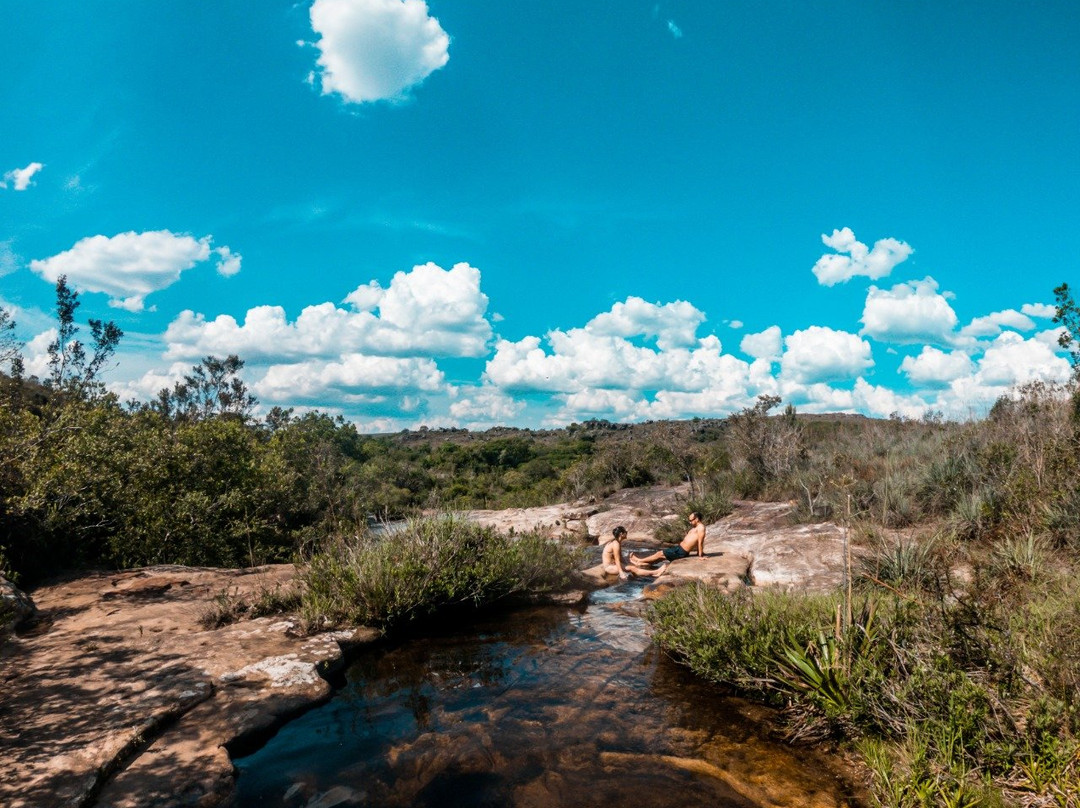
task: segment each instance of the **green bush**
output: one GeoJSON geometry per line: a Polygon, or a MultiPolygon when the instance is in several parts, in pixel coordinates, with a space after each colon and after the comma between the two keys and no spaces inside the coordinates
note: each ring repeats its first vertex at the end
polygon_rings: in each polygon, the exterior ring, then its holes
{"type": "Polygon", "coordinates": [[[989,553],[977,568],[970,594],[960,598],[906,583],[932,564],[899,557],[915,550],[889,548],[906,594],[870,594],[847,620],[842,598],[768,593],[727,595],[698,585],[677,589],[649,611],[658,644],[703,677],[784,705],[793,737],[845,739],[860,748],[874,778],[874,798],[883,806],[1030,804],[1073,805],[1080,799],[1080,742],[1080,596],[1080,586],[1072,569],[1052,575],[1048,569],[1068,562],[1037,555],[1047,550],[1024,540],[989,553]],[[1033,557],[1047,569],[1033,577],[1028,572],[1033,557]]]}
{"type": "Polygon", "coordinates": [[[817,635],[819,626],[830,623],[837,601],[835,597],[809,597],[768,590],[755,594],[744,590],[728,595],[706,585],[695,583],[677,589],[654,603],[649,613],[656,640],[660,646],[704,678],[758,694],[772,701],[783,701],[782,689],[777,678],[783,651],[790,644],[806,644],[817,635]]]}
{"type": "Polygon", "coordinates": [[[878,536],[867,552],[859,557],[856,563],[856,571],[863,582],[899,590],[913,589],[934,592],[940,589],[945,570],[939,552],[939,539],[933,537],[888,539],[878,536]]]}
{"type": "Polygon", "coordinates": [[[578,551],[535,535],[510,537],[458,517],[410,520],[402,530],[379,536],[367,535],[343,541],[314,556],[300,571],[303,588],[303,613],[309,622],[339,621],[390,628],[446,609],[460,606],[479,607],[514,594],[553,591],[566,586],[580,559],[578,551]]]}

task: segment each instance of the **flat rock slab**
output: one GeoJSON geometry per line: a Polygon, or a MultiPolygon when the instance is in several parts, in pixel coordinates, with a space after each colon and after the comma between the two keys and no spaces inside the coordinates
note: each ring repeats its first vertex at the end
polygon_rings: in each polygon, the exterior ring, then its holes
{"type": "Polygon", "coordinates": [[[296,571],[289,564],[244,571],[164,567],[88,576],[34,591],[43,624],[38,633],[11,639],[0,650],[0,804],[11,808],[85,805],[94,800],[101,805],[215,805],[231,792],[233,768],[221,744],[266,728],[283,717],[329,696],[330,689],[322,674],[341,662],[340,642],[373,639],[376,633],[354,637],[352,632],[302,636],[293,622],[272,617],[249,620],[208,631],[198,621],[215,595],[224,591],[240,598],[290,583],[296,571]]]}
{"type": "Polygon", "coordinates": [[[467,519],[508,533],[525,533],[534,531],[553,539],[576,539],[595,542],[597,538],[610,536],[613,528],[619,525],[626,527],[629,541],[648,544],[655,543],[655,531],[663,521],[678,517],[689,490],[688,485],[677,486],[657,486],[635,489],[623,489],[599,501],[592,500],[538,507],[497,510],[472,510],[463,512],[467,519]]]}
{"type": "MultiPolygon", "coordinates": [[[[829,592],[842,585],[844,578],[844,529],[832,523],[797,524],[791,520],[795,507],[791,502],[769,503],[736,500],[732,514],[707,526],[706,553],[702,559],[696,556],[671,562],[663,576],[645,587],[644,596],[653,600],[676,587],[697,580],[730,591],[745,587],[779,587],[809,592],[829,592]]],[[[591,579],[613,583],[617,577],[605,573],[599,565],[584,571],[591,579]]]]}

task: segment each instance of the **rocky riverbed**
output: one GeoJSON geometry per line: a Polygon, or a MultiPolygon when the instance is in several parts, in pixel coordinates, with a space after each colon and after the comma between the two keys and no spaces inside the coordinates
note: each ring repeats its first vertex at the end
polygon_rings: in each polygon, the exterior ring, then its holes
{"type": "MultiPolygon", "coordinates": [[[[376,631],[362,628],[308,635],[289,617],[264,617],[208,629],[200,620],[217,596],[253,597],[260,591],[290,586],[296,571],[290,564],[246,570],[228,570],[158,567],[108,574],[92,574],[42,587],[31,593],[39,613],[35,625],[0,646],[0,804],[14,808],[56,806],[211,806],[226,803],[233,793],[234,771],[226,746],[257,735],[329,696],[332,689],[325,678],[341,665],[348,647],[376,640],[376,631]]],[[[746,586],[781,586],[816,590],[834,587],[843,579],[843,531],[832,524],[791,525],[789,504],[739,502],[733,514],[708,527],[707,556],[672,563],[667,574],[645,590],[648,597],[696,578],[727,589],[746,586]]],[[[616,523],[629,527],[631,545],[650,546],[657,524],[678,517],[678,489],[641,489],[616,493],[606,501],[497,512],[471,512],[470,518],[518,532],[535,529],[582,541],[609,533],[616,523]]],[[[585,571],[593,587],[609,582],[599,568],[585,571]]]]}

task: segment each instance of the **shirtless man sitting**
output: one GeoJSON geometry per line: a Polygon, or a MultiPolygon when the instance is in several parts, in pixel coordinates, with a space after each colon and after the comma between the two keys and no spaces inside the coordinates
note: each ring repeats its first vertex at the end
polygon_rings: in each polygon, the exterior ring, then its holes
{"type": "Polygon", "coordinates": [[[669,562],[689,557],[696,548],[698,558],[703,558],[706,533],[706,529],[699,512],[692,512],[688,517],[691,527],[679,544],[643,557],[631,553],[630,558],[631,565],[626,570],[635,575],[649,575],[656,578],[665,571],[669,562]],[[664,565],[658,570],[639,570],[641,566],[664,560],[664,565]]]}

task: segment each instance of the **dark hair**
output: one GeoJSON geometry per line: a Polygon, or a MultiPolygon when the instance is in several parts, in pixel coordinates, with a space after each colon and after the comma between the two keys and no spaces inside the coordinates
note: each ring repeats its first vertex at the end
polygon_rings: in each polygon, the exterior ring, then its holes
{"type": "Polygon", "coordinates": [[[698,521],[702,521],[702,517],[701,513],[697,511],[694,511],[689,514],[688,518],[693,517],[695,517],[698,521]]]}
{"type": "Polygon", "coordinates": [[[621,525],[619,525],[612,530],[612,535],[616,538],[627,535],[627,531],[625,527],[621,525]]]}

